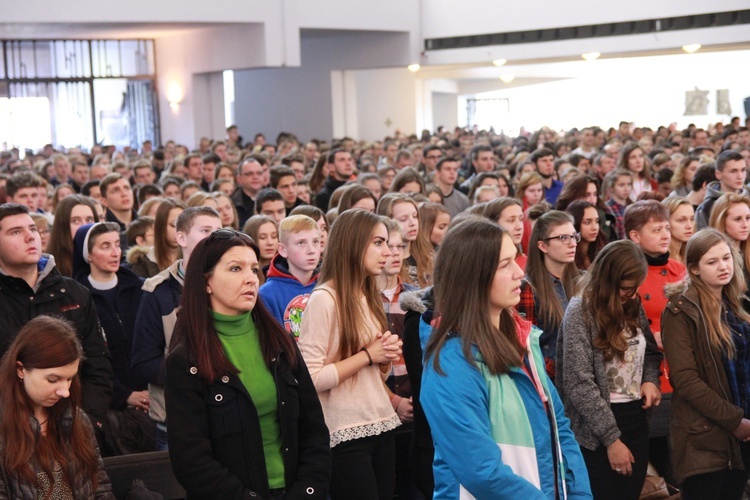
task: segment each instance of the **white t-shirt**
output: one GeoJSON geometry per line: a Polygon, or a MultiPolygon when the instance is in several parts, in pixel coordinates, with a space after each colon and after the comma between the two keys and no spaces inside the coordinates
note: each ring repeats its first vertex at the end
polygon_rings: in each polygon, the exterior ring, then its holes
{"type": "Polygon", "coordinates": [[[610,392],[610,403],[627,403],[641,399],[641,387],[646,346],[645,337],[639,327],[636,335],[628,340],[628,347],[622,359],[615,357],[610,361],[605,363],[606,374],[610,392]]]}

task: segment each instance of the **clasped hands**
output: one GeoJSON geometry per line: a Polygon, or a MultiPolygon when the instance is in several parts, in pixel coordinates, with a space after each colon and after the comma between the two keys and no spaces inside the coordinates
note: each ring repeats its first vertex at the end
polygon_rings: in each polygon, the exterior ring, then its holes
{"type": "Polygon", "coordinates": [[[402,348],[403,343],[397,335],[393,334],[389,331],[377,334],[372,341],[366,348],[370,355],[373,362],[381,365],[385,365],[399,360],[402,353],[402,348]]]}

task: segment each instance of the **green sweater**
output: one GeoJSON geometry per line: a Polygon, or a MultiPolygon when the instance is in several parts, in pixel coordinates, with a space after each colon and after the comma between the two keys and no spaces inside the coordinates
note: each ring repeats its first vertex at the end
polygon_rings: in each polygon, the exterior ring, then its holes
{"type": "Polygon", "coordinates": [[[240,371],[239,377],[251,397],[258,414],[263,444],[267,472],[270,489],[285,488],[284,467],[281,449],[283,445],[277,403],[277,392],[274,379],[262,356],[257,328],[252,320],[250,312],[235,316],[223,315],[212,311],[215,327],[229,361],[240,371]]]}

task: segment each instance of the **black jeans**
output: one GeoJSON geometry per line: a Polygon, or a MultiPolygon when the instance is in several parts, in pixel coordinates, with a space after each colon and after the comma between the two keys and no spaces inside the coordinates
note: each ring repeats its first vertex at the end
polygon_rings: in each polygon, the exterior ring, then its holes
{"type": "Polygon", "coordinates": [[[366,500],[391,500],[394,492],[395,462],[395,447],[394,430],[382,434],[343,442],[332,448],[332,477],[330,491],[331,500],[347,500],[351,499],[366,500]]]}
{"type": "Polygon", "coordinates": [[[684,480],[681,489],[682,500],[725,500],[741,499],[747,482],[750,470],[750,444],[741,442],[740,447],[745,469],[724,469],[720,471],[692,476],[684,480]]]}
{"type": "Polygon", "coordinates": [[[584,448],[581,449],[588,471],[592,491],[594,499],[611,500],[637,500],[642,490],[648,465],[649,443],[649,431],[645,412],[641,407],[643,403],[640,399],[629,403],[615,403],[610,406],[621,434],[620,440],[627,446],[636,461],[632,465],[632,476],[624,476],[612,469],[607,454],[607,449],[603,444],[593,451],[584,448]]]}

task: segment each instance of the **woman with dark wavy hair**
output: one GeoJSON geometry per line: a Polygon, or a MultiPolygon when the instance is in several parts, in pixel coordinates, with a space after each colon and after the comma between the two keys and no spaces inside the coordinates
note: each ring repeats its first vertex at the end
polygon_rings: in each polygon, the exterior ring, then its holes
{"type": "Polygon", "coordinates": [[[78,375],[79,365],[83,357],[82,348],[73,327],[63,320],[46,316],[38,316],[32,320],[19,332],[0,363],[0,498],[29,499],[43,498],[48,499],[113,499],[109,479],[104,471],[93,430],[86,416],[80,407],[81,387],[78,375]]]}

